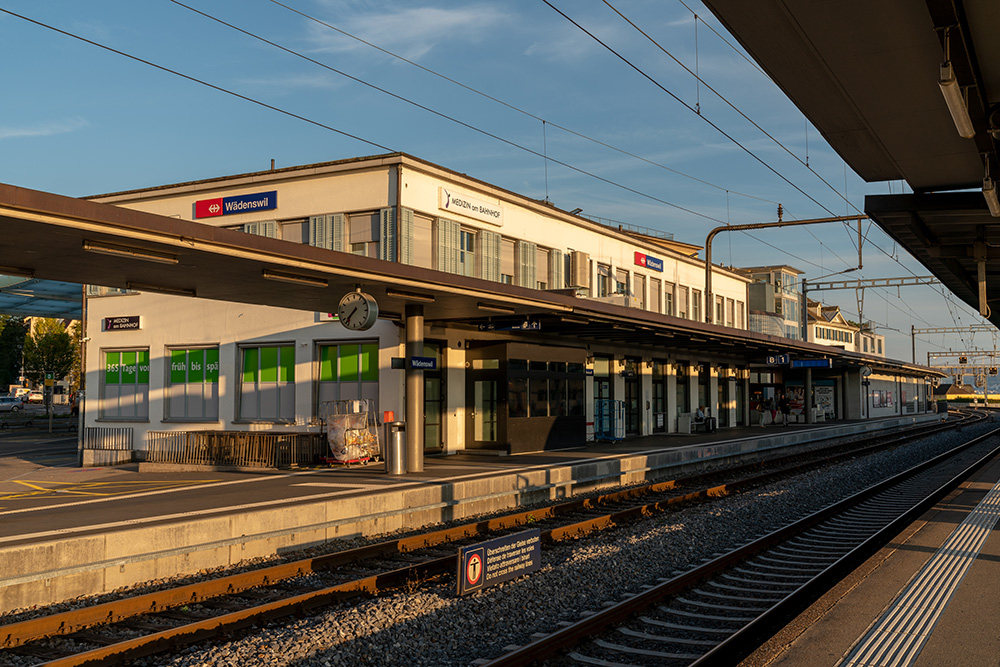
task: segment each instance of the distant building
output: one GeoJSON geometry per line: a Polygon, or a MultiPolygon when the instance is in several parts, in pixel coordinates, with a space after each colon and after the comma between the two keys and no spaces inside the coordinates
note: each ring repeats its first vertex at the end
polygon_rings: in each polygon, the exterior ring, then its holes
{"type": "Polygon", "coordinates": [[[845,350],[876,356],[885,357],[885,347],[884,336],[875,333],[870,322],[860,326],[846,319],[837,305],[826,305],[810,299],[808,303],[808,341],[839,348],[845,350]]]}
{"type": "Polygon", "coordinates": [[[803,340],[802,331],[802,312],[801,308],[802,296],[799,277],[803,272],[787,265],[774,266],[746,267],[737,269],[753,281],[748,286],[749,329],[754,332],[785,337],[794,340],[803,340]]]}
{"type": "Polygon", "coordinates": [[[964,397],[977,394],[977,389],[971,385],[965,384],[942,384],[933,388],[933,394],[935,399],[942,399],[964,397]]]}

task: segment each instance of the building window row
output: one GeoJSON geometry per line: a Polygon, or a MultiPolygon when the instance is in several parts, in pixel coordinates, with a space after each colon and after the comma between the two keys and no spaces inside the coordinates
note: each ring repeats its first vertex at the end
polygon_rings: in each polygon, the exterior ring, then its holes
{"type": "MultiPolygon", "coordinates": [[[[495,231],[471,227],[447,218],[427,216],[402,208],[401,220],[396,224],[394,207],[374,211],[316,215],[303,220],[253,222],[234,227],[245,232],[302,243],[324,248],[439,270],[444,272],[537,289],[564,289],[571,285],[567,277],[572,275],[571,252],[542,247],[532,242],[506,237],[495,231]]],[[[630,305],[645,310],[697,321],[703,320],[702,290],[672,284],[654,277],[620,268],[613,270],[610,264],[590,262],[595,280],[589,295],[599,298],[625,294],[630,305]]],[[[729,327],[746,328],[744,301],[719,297],[715,306],[715,322],[729,327]]]]}
{"type": "MultiPolygon", "coordinates": [[[[296,375],[296,347],[291,343],[271,345],[242,345],[238,346],[236,396],[236,421],[295,422],[296,375]]],[[[219,347],[168,347],[165,352],[164,421],[189,422],[215,422],[219,421],[220,377],[219,347]]],[[[320,415],[322,403],[339,400],[371,399],[378,405],[379,349],[377,342],[318,342],[315,347],[316,354],[314,415],[320,415]]],[[[120,350],[104,350],[100,382],[100,419],[113,421],[149,421],[150,358],[148,348],[120,350]]]]}
{"type": "Polygon", "coordinates": [[[823,327],[816,327],[816,335],[817,339],[844,343],[849,344],[853,344],[853,335],[851,332],[823,327]]]}

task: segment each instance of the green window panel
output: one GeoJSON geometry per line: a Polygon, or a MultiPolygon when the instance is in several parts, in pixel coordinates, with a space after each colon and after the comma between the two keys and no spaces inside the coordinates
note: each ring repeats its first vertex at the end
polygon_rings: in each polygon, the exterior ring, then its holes
{"type": "Polygon", "coordinates": [[[188,368],[188,376],[187,381],[191,383],[202,383],[204,380],[204,349],[187,350],[188,368]]]}
{"type": "Polygon", "coordinates": [[[149,354],[148,350],[140,350],[136,353],[137,359],[137,384],[149,384],[149,354]]]}
{"type": "Polygon", "coordinates": [[[357,345],[344,345],[339,347],[340,374],[339,377],[340,381],[357,381],[359,378],[359,358],[357,345]]]}
{"type": "Polygon", "coordinates": [[[180,350],[174,349],[170,351],[170,383],[177,384],[186,382],[187,372],[187,355],[185,350],[180,350]]]}
{"type": "Polygon", "coordinates": [[[378,344],[373,343],[361,345],[360,370],[360,379],[363,381],[378,381],[379,375],[379,360],[378,355],[379,349],[378,344]]]}
{"type": "Polygon", "coordinates": [[[205,381],[209,383],[218,383],[219,379],[219,371],[220,367],[219,358],[219,348],[209,348],[205,350],[205,381]]]}
{"type": "Polygon", "coordinates": [[[337,380],[337,346],[322,346],[320,349],[320,381],[327,382],[337,380]]]}
{"type": "Polygon", "coordinates": [[[258,363],[259,352],[258,348],[244,348],[243,361],[242,381],[245,383],[254,383],[257,381],[259,364],[258,363]]]}
{"type": "Polygon", "coordinates": [[[105,384],[120,384],[121,366],[121,353],[117,352],[106,352],[105,377],[105,384]]]}
{"type": "Polygon", "coordinates": [[[137,376],[137,355],[134,350],[129,352],[123,352],[121,356],[121,384],[135,384],[137,376]]]}
{"type": "Polygon", "coordinates": [[[260,382],[278,382],[278,360],[279,348],[275,347],[262,347],[260,350],[260,382]]]}
{"type": "Polygon", "coordinates": [[[279,380],[282,382],[294,382],[295,358],[295,350],[293,346],[284,346],[280,348],[279,363],[279,380]]]}

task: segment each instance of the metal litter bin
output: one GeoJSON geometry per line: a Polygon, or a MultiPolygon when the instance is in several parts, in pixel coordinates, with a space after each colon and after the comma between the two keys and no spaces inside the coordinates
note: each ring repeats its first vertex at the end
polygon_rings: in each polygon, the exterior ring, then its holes
{"type": "Polygon", "coordinates": [[[385,424],[386,432],[386,436],[385,440],[386,444],[385,455],[387,473],[393,475],[401,475],[406,473],[406,443],[405,422],[394,421],[385,424]]]}

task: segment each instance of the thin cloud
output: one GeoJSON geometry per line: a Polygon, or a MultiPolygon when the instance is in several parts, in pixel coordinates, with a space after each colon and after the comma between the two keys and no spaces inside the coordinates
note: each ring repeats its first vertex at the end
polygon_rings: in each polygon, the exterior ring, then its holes
{"type": "MultiPolygon", "coordinates": [[[[356,13],[345,19],[342,12],[336,20],[328,20],[330,24],[364,40],[391,50],[411,60],[419,59],[442,43],[465,42],[478,42],[489,32],[510,21],[510,16],[492,5],[479,4],[453,9],[430,7],[405,8],[379,12],[356,13]]],[[[310,39],[315,43],[317,51],[340,53],[368,48],[358,42],[312,22],[310,26],[310,39]]]]}
{"type": "Polygon", "coordinates": [[[24,126],[0,126],[0,140],[16,138],[45,137],[70,133],[88,126],[87,120],[77,117],[71,119],[24,126]]]}

